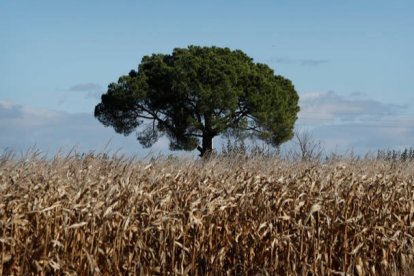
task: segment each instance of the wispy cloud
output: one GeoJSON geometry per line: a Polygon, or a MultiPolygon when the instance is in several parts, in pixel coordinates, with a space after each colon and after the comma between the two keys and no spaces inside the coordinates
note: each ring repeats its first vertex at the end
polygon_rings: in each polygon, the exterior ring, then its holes
{"type": "Polygon", "coordinates": [[[102,94],[103,94],[103,90],[101,86],[99,84],[93,83],[78,83],[80,84],[75,84],[68,88],[59,91],[63,92],[58,102],[59,105],[62,105],[80,98],[80,97],[86,100],[99,100],[102,94]]]}
{"type": "Polygon", "coordinates": [[[325,64],[329,62],[327,59],[317,59],[303,58],[303,59],[284,57],[276,57],[268,59],[267,63],[282,64],[289,64],[302,66],[309,67],[314,67],[319,66],[325,64]]]}
{"type": "Polygon", "coordinates": [[[89,99],[99,99],[103,92],[102,88],[99,84],[93,83],[80,83],[82,84],[77,84],[70,87],[69,90],[69,91],[74,92],[79,92],[84,93],[84,98],[89,99]]]}
{"type": "Polygon", "coordinates": [[[80,84],[76,84],[70,87],[69,90],[70,91],[81,92],[85,92],[96,91],[101,90],[101,86],[97,84],[93,83],[84,83],[80,84]]]}
{"type": "Polygon", "coordinates": [[[301,59],[297,61],[299,62],[299,64],[303,66],[308,66],[312,67],[321,65],[329,62],[327,61],[329,60],[321,59],[301,59]]]}

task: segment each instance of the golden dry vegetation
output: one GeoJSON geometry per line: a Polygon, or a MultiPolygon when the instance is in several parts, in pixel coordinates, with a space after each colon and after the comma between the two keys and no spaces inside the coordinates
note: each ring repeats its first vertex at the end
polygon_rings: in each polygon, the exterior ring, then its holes
{"type": "Polygon", "coordinates": [[[338,160],[325,163],[303,162],[296,163],[272,159],[255,159],[244,161],[240,158],[203,161],[162,159],[143,162],[97,155],[58,157],[48,161],[35,155],[17,159],[5,155],[0,160],[0,274],[7,275],[53,274],[84,275],[154,274],[187,275],[247,274],[252,275],[346,275],[371,275],[408,274],[413,261],[414,223],[414,184],[413,163],[391,162],[368,160],[338,160]]]}

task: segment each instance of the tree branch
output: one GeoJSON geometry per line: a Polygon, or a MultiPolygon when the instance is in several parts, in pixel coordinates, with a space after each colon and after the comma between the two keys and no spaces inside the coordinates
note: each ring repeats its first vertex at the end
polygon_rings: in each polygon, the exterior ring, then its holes
{"type": "Polygon", "coordinates": [[[143,105],[137,104],[137,107],[145,112],[146,112],[150,115],[154,117],[148,119],[156,120],[162,124],[170,130],[173,131],[174,129],[175,128],[166,122],[166,121],[159,117],[157,113],[161,113],[165,116],[166,116],[163,112],[159,111],[153,112],[150,110],[144,107],[143,105]]]}
{"type": "Polygon", "coordinates": [[[192,133],[187,133],[189,134],[185,134],[187,135],[199,138],[202,138],[204,136],[202,134],[192,133]]]}

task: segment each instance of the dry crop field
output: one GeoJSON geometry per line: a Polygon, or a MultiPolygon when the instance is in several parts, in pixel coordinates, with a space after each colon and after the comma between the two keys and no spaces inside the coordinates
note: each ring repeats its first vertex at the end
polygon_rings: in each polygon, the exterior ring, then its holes
{"type": "Polygon", "coordinates": [[[22,158],[12,158],[6,155],[0,157],[0,275],[45,275],[49,274],[88,275],[150,274],[191,275],[243,274],[256,275],[385,275],[409,275],[413,262],[414,224],[414,182],[413,163],[366,160],[340,160],[323,163],[303,162],[295,163],[273,159],[216,159],[205,161],[160,159],[144,162],[100,155],[74,155],[47,160],[35,155],[22,158]]]}

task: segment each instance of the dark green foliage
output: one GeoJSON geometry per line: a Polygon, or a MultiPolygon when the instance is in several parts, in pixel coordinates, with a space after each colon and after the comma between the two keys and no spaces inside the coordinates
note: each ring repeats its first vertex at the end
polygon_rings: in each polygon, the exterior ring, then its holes
{"type": "Polygon", "coordinates": [[[298,96],[290,80],[274,74],[273,70],[264,64],[256,63],[240,50],[233,51],[227,48],[190,46],[186,48],[176,48],[171,55],[157,54],[143,57],[142,61],[137,70],[119,78],[118,83],[111,83],[106,94],[102,95],[102,101],[95,107],[95,117],[105,125],[114,127],[116,132],[128,135],[136,129],[139,142],[145,147],[151,147],[164,133],[170,139],[170,150],[193,150],[197,147],[202,155],[212,149],[212,138],[227,131],[240,131],[263,140],[273,145],[277,146],[291,138],[299,109],[298,96]]]}

